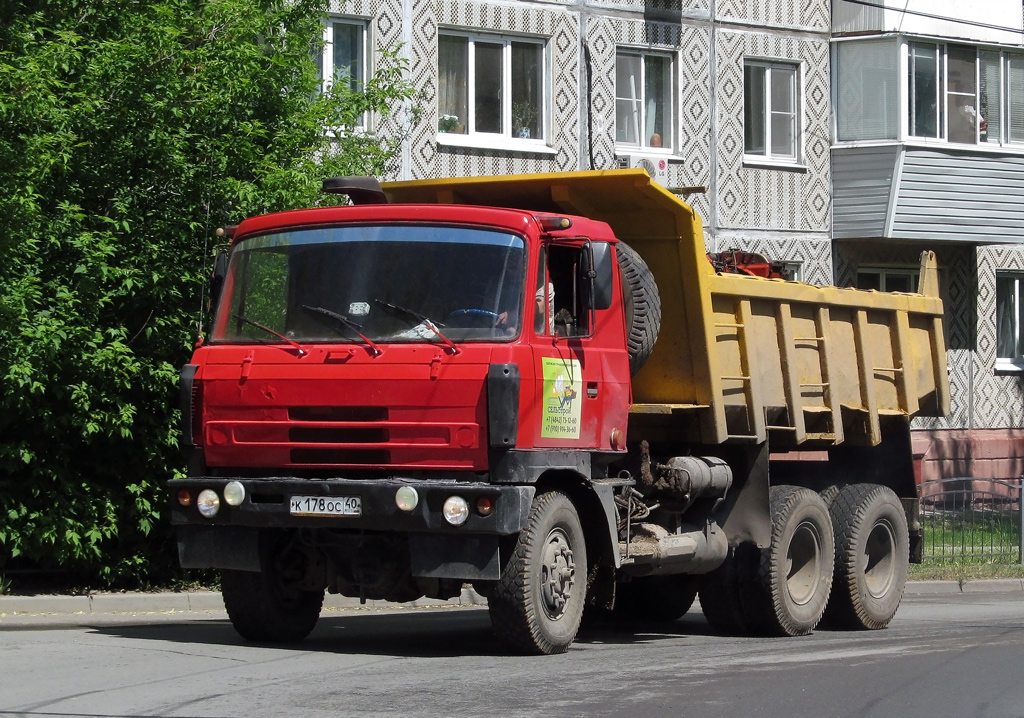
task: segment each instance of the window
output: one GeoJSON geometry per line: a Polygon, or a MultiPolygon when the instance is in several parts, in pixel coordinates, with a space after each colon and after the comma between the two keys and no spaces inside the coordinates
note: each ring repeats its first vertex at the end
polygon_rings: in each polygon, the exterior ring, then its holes
{"type": "Polygon", "coordinates": [[[939,45],[920,43],[910,43],[908,47],[909,98],[908,111],[909,134],[915,137],[938,138],[941,125],[940,111],[942,106],[939,100],[941,83],[939,53],[939,45]]]}
{"type": "MultiPolygon", "coordinates": [[[[323,90],[346,86],[350,91],[360,92],[365,81],[365,24],[358,22],[328,17],[324,29],[324,47],[319,59],[319,71],[323,90]]],[[[358,122],[358,126],[366,126],[365,116],[358,122]]]]}
{"type": "Polygon", "coordinates": [[[897,139],[899,130],[899,45],[895,39],[881,41],[837,43],[835,56],[837,68],[836,116],[838,141],[851,141],[897,139]]]}
{"type": "Polygon", "coordinates": [[[1024,288],[1024,275],[1020,274],[997,272],[996,287],[997,358],[1003,360],[1024,361],[1024,303],[1022,295],[1024,288]]]}
{"type": "Polygon", "coordinates": [[[1007,120],[1006,124],[1007,142],[1016,143],[1024,142],[1024,55],[1006,54],[1006,94],[1007,120]]]}
{"type": "Polygon", "coordinates": [[[919,268],[858,268],[856,282],[856,288],[861,289],[872,289],[885,292],[894,292],[913,293],[917,291],[919,274],[919,268]]]}
{"type": "Polygon", "coordinates": [[[673,82],[672,60],[669,56],[626,51],[621,51],[616,54],[615,117],[616,144],[648,148],[671,148],[673,140],[672,86],[673,82]]]}
{"type": "Polygon", "coordinates": [[[503,38],[477,38],[459,35],[441,34],[439,38],[439,70],[438,89],[439,131],[443,133],[478,135],[520,139],[543,140],[545,136],[544,107],[545,90],[544,77],[544,43],[535,40],[503,38]]]}
{"type": "Polygon", "coordinates": [[[799,96],[798,91],[798,68],[797,64],[746,61],[744,67],[744,122],[745,154],[772,160],[794,162],[798,160],[798,153],[800,125],[798,121],[799,96]]]}
{"type": "Polygon", "coordinates": [[[906,118],[905,137],[961,144],[998,145],[1024,142],[1024,54],[960,44],[913,41],[905,42],[907,66],[904,91],[897,86],[901,44],[895,39],[837,42],[835,51],[836,71],[837,140],[841,142],[894,139],[902,136],[898,127],[900,115],[906,118]]]}

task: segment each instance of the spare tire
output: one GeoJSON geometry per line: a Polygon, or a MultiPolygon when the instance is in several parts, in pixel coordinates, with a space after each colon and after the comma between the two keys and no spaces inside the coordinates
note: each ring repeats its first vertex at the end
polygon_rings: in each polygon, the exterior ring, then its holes
{"type": "Polygon", "coordinates": [[[660,331],[661,317],[660,295],[652,273],[638,253],[621,241],[616,245],[618,262],[623,276],[624,307],[626,318],[627,343],[631,374],[635,375],[646,362],[652,352],[660,331]]]}

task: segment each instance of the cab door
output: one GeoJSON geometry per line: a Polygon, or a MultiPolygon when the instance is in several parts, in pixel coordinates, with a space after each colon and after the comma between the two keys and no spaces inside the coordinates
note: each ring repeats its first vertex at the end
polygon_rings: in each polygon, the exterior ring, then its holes
{"type": "MultiPolygon", "coordinates": [[[[594,243],[607,250],[607,262],[613,261],[607,243],[595,243],[582,239],[550,241],[542,248],[535,286],[534,357],[534,406],[538,414],[534,423],[535,445],[540,448],[610,449],[613,428],[625,431],[629,402],[629,368],[620,303],[613,297],[593,298],[594,243]]],[[[618,273],[605,265],[608,275],[605,293],[613,292],[618,273]]]]}

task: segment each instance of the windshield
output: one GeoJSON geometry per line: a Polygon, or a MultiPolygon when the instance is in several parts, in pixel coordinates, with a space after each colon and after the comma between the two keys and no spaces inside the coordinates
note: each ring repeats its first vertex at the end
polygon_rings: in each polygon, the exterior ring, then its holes
{"type": "Polygon", "coordinates": [[[228,274],[211,339],[215,341],[280,343],[287,340],[298,342],[454,342],[514,339],[521,331],[526,254],[522,237],[496,230],[439,226],[384,225],[332,227],[291,231],[244,239],[232,251],[228,274]]]}

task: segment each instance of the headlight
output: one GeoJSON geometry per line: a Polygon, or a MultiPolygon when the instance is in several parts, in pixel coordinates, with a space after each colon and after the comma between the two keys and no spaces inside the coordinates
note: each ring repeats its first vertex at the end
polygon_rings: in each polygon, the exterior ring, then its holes
{"type": "Polygon", "coordinates": [[[202,516],[206,518],[212,518],[218,513],[220,506],[220,499],[217,493],[210,489],[204,489],[199,494],[196,503],[198,509],[202,516]]]}
{"type": "Polygon", "coordinates": [[[451,524],[457,526],[464,524],[467,520],[469,516],[469,506],[465,499],[459,496],[451,496],[445,502],[443,506],[443,514],[445,519],[451,524]]]}
{"type": "Polygon", "coordinates": [[[396,491],[395,500],[397,507],[402,510],[408,512],[414,510],[418,504],[418,493],[414,487],[408,486],[402,486],[396,491]]]}
{"type": "Polygon", "coordinates": [[[243,501],[245,497],[245,488],[239,481],[231,481],[224,486],[223,492],[225,502],[231,506],[239,506],[243,501]]]}

